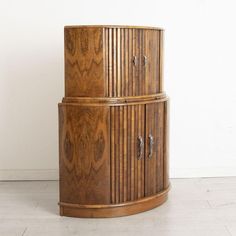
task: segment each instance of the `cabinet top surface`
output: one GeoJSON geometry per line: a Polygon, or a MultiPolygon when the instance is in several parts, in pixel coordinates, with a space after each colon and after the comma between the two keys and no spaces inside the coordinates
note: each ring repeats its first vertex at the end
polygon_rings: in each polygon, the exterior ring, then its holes
{"type": "Polygon", "coordinates": [[[119,25],[68,25],[64,27],[65,29],[70,28],[128,28],[133,29],[131,28],[136,29],[147,29],[160,30],[164,30],[163,28],[150,26],[135,26],[119,25]]]}

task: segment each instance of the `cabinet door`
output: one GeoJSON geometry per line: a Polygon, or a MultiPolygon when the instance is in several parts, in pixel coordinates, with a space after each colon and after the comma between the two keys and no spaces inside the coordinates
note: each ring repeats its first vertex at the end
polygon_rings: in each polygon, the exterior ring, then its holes
{"type": "Polygon", "coordinates": [[[135,200],[139,198],[144,197],[144,147],[145,143],[144,138],[144,128],[145,105],[129,105],[125,106],[117,106],[111,107],[111,135],[110,133],[111,141],[111,202],[112,204],[135,200]]]}
{"type": "Polygon", "coordinates": [[[142,64],[142,60],[141,56],[143,44],[143,29],[121,28],[106,28],[104,33],[105,55],[106,87],[107,92],[106,96],[111,97],[133,96],[137,96],[143,94],[143,83],[141,70],[142,64]]]}
{"type": "Polygon", "coordinates": [[[145,196],[153,195],[163,190],[164,184],[164,175],[163,177],[164,171],[164,124],[165,126],[164,115],[165,106],[164,101],[160,103],[146,104],[146,121],[145,154],[145,196]]]}
{"type": "Polygon", "coordinates": [[[60,104],[59,107],[59,128],[60,180],[60,201],[65,203],[88,204],[110,204],[110,168],[109,135],[110,125],[108,117],[109,117],[109,107],[89,107],[76,105],[60,104]]]}
{"type": "Polygon", "coordinates": [[[144,94],[154,94],[160,92],[161,92],[160,85],[160,77],[161,73],[160,56],[161,38],[162,34],[161,31],[153,30],[144,30],[143,33],[143,50],[142,55],[143,65],[142,69],[144,70],[143,74],[145,83],[144,88],[144,94]]]}

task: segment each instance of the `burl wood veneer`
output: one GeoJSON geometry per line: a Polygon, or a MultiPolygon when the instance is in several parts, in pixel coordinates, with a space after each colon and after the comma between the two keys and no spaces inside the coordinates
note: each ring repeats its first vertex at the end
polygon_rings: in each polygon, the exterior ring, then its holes
{"type": "Polygon", "coordinates": [[[59,132],[60,178],[60,214],[65,216],[84,217],[113,217],[133,214],[151,209],[165,202],[169,188],[168,165],[168,99],[163,91],[162,74],[162,61],[163,29],[148,27],[114,26],[66,26],[65,31],[65,96],[59,106],[59,132]]]}

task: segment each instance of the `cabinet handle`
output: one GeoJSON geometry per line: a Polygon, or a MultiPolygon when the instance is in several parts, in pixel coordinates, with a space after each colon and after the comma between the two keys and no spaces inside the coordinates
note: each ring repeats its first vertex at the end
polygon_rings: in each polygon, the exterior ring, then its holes
{"type": "Polygon", "coordinates": [[[133,56],[133,60],[131,61],[133,61],[133,65],[136,66],[137,66],[138,63],[137,56],[133,56]]]}
{"type": "Polygon", "coordinates": [[[148,138],[149,138],[149,153],[148,158],[151,159],[152,157],[153,151],[153,147],[154,141],[153,140],[153,136],[150,134],[148,138]]]}
{"type": "Polygon", "coordinates": [[[144,66],[146,66],[148,62],[147,56],[144,55],[143,57],[144,59],[144,66]]]}
{"type": "Polygon", "coordinates": [[[144,146],[144,142],[142,137],[140,135],[138,138],[138,157],[137,157],[139,161],[141,158],[142,158],[144,146]]]}

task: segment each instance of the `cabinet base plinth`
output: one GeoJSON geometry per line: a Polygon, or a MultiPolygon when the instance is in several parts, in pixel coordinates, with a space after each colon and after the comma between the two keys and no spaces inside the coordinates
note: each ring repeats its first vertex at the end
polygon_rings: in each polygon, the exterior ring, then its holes
{"type": "Polygon", "coordinates": [[[119,204],[103,205],[84,205],[67,203],[61,202],[59,203],[60,209],[60,215],[63,216],[75,217],[86,218],[97,218],[116,217],[130,215],[150,210],[162,204],[167,200],[169,188],[167,188],[167,189],[155,195],[137,200],[135,201],[131,201],[119,204]]]}

